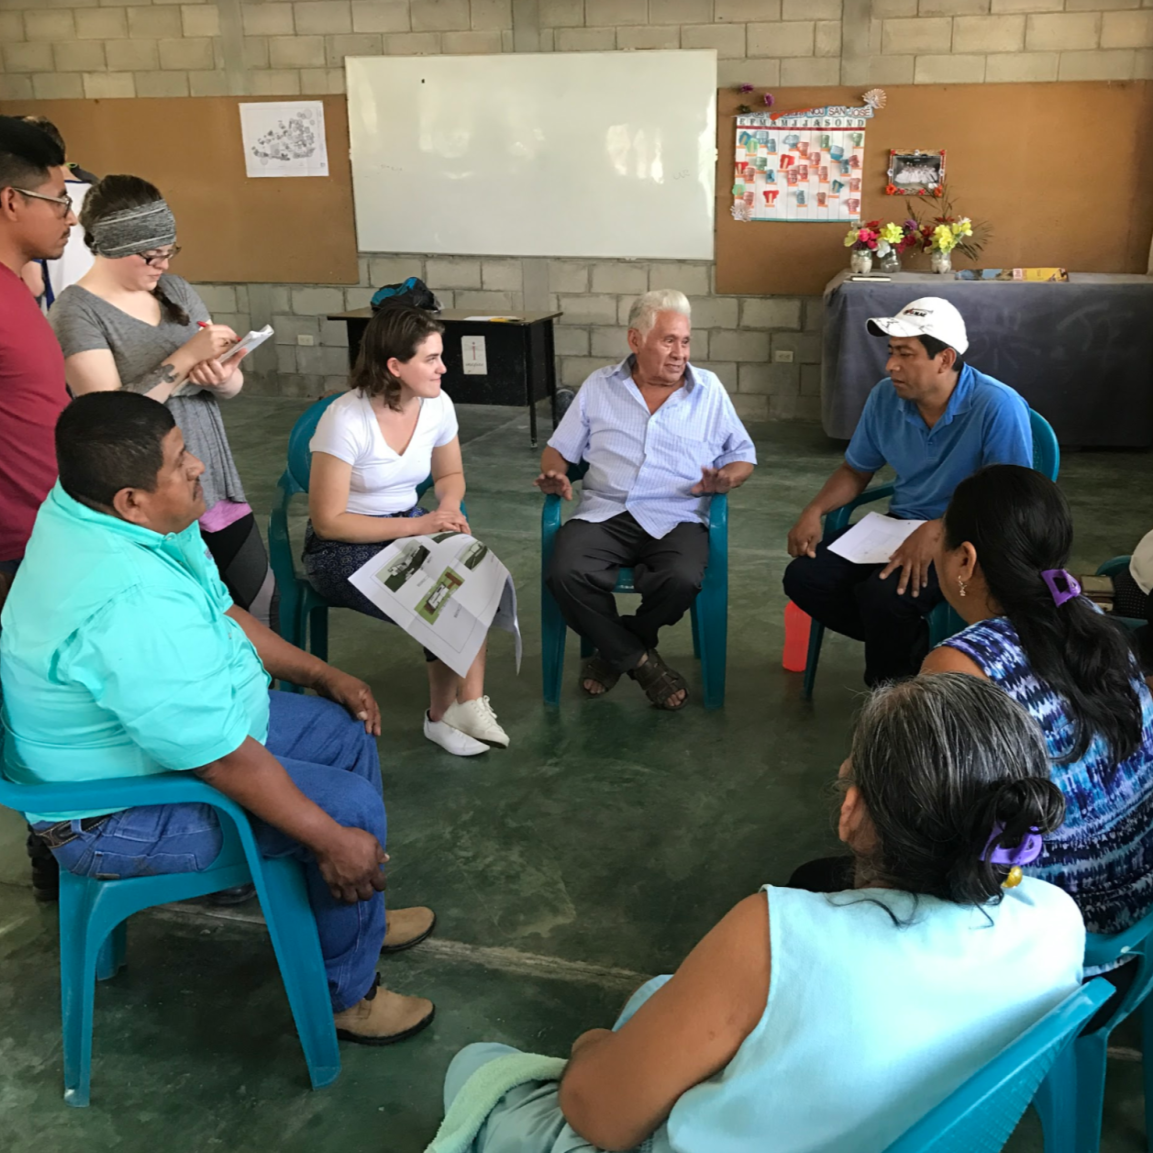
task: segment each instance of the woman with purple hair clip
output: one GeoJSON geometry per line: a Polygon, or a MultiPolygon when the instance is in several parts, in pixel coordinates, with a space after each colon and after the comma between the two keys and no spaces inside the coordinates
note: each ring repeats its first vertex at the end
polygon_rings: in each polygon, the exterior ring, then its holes
{"type": "Polygon", "coordinates": [[[979,471],[957,487],[944,517],[944,537],[936,565],[945,598],[969,625],[926,657],[922,672],[954,671],[991,680],[1028,710],[1044,731],[1055,781],[1065,796],[1068,810],[1062,827],[1044,837],[1044,853],[1026,871],[1063,887],[1078,902],[1090,932],[1112,934],[1133,925],[1153,908],[1153,695],[1143,679],[1128,635],[1089,601],[1066,568],[1072,544],[1072,519],[1059,487],[1038,472],[1014,465],[995,465],[979,471]]]}

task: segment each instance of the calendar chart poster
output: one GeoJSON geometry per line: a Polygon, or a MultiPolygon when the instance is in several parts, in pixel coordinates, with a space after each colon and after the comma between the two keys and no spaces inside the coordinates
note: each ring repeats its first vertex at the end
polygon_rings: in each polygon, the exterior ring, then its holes
{"type": "Polygon", "coordinates": [[[866,124],[874,109],[868,105],[862,108],[830,107],[778,114],[756,113],[737,116],[732,215],[741,221],[810,222],[858,221],[861,213],[866,124]]]}

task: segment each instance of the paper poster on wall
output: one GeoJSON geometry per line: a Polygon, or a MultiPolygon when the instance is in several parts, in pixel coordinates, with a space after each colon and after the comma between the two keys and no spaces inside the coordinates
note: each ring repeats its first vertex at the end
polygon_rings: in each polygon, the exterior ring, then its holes
{"type": "Polygon", "coordinates": [[[469,335],[461,337],[463,370],[465,375],[487,375],[487,363],[486,344],[484,336],[469,335]]]}
{"type": "Polygon", "coordinates": [[[885,102],[885,94],[877,88],[865,94],[861,107],[829,106],[786,112],[737,115],[732,214],[737,221],[824,222],[859,220],[862,202],[861,187],[867,122],[885,102]]]}
{"type": "Polygon", "coordinates": [[[318,101],[243,103],[239,105],[247,177],[304,177],[329,175],[325,131],[323,102],[318,101]]]}

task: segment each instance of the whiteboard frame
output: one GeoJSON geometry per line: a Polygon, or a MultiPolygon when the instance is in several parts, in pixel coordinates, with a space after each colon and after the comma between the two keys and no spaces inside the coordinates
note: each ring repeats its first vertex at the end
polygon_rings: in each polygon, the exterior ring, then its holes
{"type": "Polygon", "coordinates": [[[347,57],[345,62],[356,226],[359,252],[627,259],[713,259],[716,203],[717,53],[708,49],[631,52],[510,54],[486,56],[347,57]],[[579,142],[567,152],[564,141],[579,142]]]}

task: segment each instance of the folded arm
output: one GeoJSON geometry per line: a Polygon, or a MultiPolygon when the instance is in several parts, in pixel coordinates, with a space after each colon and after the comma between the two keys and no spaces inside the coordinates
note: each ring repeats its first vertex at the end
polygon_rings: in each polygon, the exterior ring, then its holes
{"type": "Polygon", "coordinates": [[[560,1105],[567,1122],[587,1141],[605,1150],[629,1150],[649,1136],[667,1117],[680,1095],[724,1068],[763,1016],[769,990],[770,956],[766,896],[760,892],[742,901],[695,947],[673,977],[653,995],[617,1033],[597,1028],[577,1039],[560,1087],[560,1105]]]}

